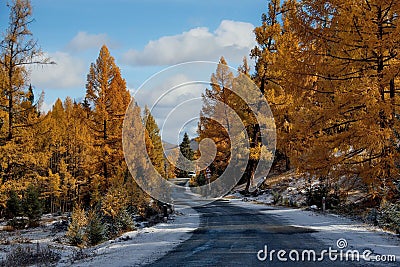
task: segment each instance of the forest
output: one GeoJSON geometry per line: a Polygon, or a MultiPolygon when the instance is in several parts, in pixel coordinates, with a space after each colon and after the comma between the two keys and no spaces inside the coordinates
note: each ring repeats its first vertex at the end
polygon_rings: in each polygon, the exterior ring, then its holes
{"type": "MultiPolygon", "coordinates": [[[[268,9],[261,15],[261,24],[254,29],[256,44],[249,55],[252,65],[245,58],[237,72],[252,79],[269,103],[275,120],[277,143],[272,169],[281,172],[293,170],[312,181],[318,180],[324,197],[334,206],[345,202],[350,191],[358,190],[366,193],[365,206],[381,209],[389,208],[400,215],[400,127],[399,99],[400,47],[400,2],[393,0],[362,0],[349,2],[340,0],[314,1],[272,0],[266,2],[268,9]]],[[[12,226],[17,228],[27,224],[34,227],[43,213],[72,212],[72,221],[67,232],[74,245],[97,244],[103,240],[105,231],[112,237],[132,228],[131,214],[138,214],[146,218],[160,213],[162,204],[141,190],[128,170],[122,147],[122,128],[126,109],[133,99],[117,65],[107,46],[102,46],[98,56],[87,71],[86,92],[83,102],[77,102],[69,98],[57,100],[49,112],[42,112],[41,105],[45,96],[35,97],[29,71],[30,66],[57,64],[44,54],[29,27],[34,20],[29,0],[14,0],[10,5],[8,26],[0,45],[0,216],[9,219],[12,226]],[[102,229],[105,221],[109,229],[102,229]]],[[[216,110],[213,101],[222,102],[237,112],[245,124],[250,143],[250,158],[240,183],[247,184],[244,193],[249,194],[249,186],[261,156],[260,128],[245,103],[228,89],[235,77],[222,56],[215,74],[210,74],[210,86],[203,95],[203,107],[196,140],[210,138],[216,141],[218,153],[211,167],[214,180],[224,171],[230,159],[231,143],[225,132],[206,118],[216,110]]],[[[158,125],[147,107],[137,107],[136,117],[131,121],[133,127],[144,128],[146,135],[146,147],[153,166],[165,179],[188,174],[174,168],[174,164],[166,160],[158,125]]],[[[199,156],[197,152],[189,150],[187,136],[180,150],[191,160],[199,156]]],[[[204,185],[204,173],[192,180],[192,186],[204,185]]]]}
{"type": "MultiPolygon", "coordinates": [[[[275,120],[277,135],[277,146],[272,170],[280,172],[292,170],[306,178],[310,186],[317,180],[319,185],[312,194],[317,194],[319,206],[323,196],[333,207],[345,202],[350,192],[359,191],[366,193],[362,204],[369,208],[388,208],[394,210],[398,218],[399,210],[398,202],[400,189],[399,164],[400,138],[399,131],[399,50],[400,46],[399,25],[399,15],[400,4],[394,1],[357,1],[350,3],[343,1],[273,1],[268,2],[268,11],[262,15],[262,24],[254,29],[257,45],[250,53],[250,57],[255,63],[255,70],[251,74],[246,59],[238,71],[250,77],[258,86],[270,105],[275,120]]],[[[224,76],[226,85],[233,79],[233,73],[223,75],[218,71],[212,77],[213,86],[204,95],[203,116],[214,110],[206,103],[216,99],[230,106],[238,113],[243,110],[237,97],[227,97],[228,90],[221,90],[219,79],[224,76]]],[[[220,152],[212,166],[217,173],[222,172],[227,163],[230,145],[223,132],[204,117],[199,124],[199,138],[208,137],[227,141],[216,143],[220,152]]],[[[248,182],[252,177],[252,167],[259,159],[258,125],[245,116],[246,126],[253,149],[243,180],[248,182]]],[[[228,64],[221,57],[220,66],[228,64]]]]}
{"type": "MultiPolygon", "coordinates": [[[[38,64],[57,64],[44,56],[32,34],[29,27],[32,22],[32,9],[29,1],[16,0],[10,6],[9,25],[1,42],[0,95],[0,175],[1,179],[0,196],[1,216],[11,219],[10,226],[15,227],[36,226],[43,213],[61,213],[73,211],[69,234],[72,243],[78,245],[84,243],[82,227],[94,230],[84,241],[94,245],[103,240],[105,231],[101,223],[108,222],[107,234],[111,237],[132,228],[132,213],[138,214],[146,218],[159,213],[160,203],[152,199],[138,187],[127,169],[122,150],[122,125],[126,108],[132,99],[118,67],[106,46],[101,47],[98,57],[88,70],[85,97],[81,104],[69,98],[62,100],[58,99],[49,112],[41,112],[42,94],[39,99],[35,99],[29,75],[29,67],[38,64]]],[[[148,152],[155,164],[164,160],[158,127],[148,113],[147,132],[148,152]]],[[[142,115],[140,111],[133,124],[143,124],[142,115]]]]}

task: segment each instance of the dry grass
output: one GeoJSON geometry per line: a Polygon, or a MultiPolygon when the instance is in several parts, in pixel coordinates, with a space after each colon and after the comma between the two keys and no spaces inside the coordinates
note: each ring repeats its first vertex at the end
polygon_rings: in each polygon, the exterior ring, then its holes
{"type": "Polygon", "coordinates": [[[60,259],[60,254],[54,251],[47,246],[43,248],[38,244],[35,246],[18,246],[12,249],[7,255],[5,259],[0,262],[0,266],[33,266],[31,265],[40,266],[55,266],[60,259]]]}
{"type": "Polygon", "coordinates": [[[274,186],[279,184],[288,182],[294,179],[300,178],[301,176],[300,174],[296,174],[294,171],[290,171],[282,174],[272,176],[267,178],[264,183],[263,186],[274,186]]]}

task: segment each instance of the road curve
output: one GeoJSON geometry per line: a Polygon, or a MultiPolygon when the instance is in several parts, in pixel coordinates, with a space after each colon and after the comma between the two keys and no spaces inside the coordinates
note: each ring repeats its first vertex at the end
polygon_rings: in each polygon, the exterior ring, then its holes
{"type": "MultiPolygon", "coordinates": [[[[178,246],[163,257],[148,266],[154,267],[181,266],[189,267],[194,266],[304,266],[358,266],[353,265],[349,262],[334,262],[327,260],[323,262],[314,262],[310,261],[298,262],[290,261],[284,262],[278,260],[276,254],[271,261],[260,261],[257,257],[257,253],[267,245],[269,251],[273,249],[277,251],[282,249],[289,251],[294,249],[300,251],[313,249],[318,252],[324,249],[324,244],[311,235],[313,230],[306,228],[294,227],[282,219],[272,215],[263,214],[257,211],[230,204],[225,200],[219,200],[201,207],[194,208],[201,214],[200,227],[194,231],[192,237],[178,246]]],[[[266,206],[265,209],[271,209],[266,206]]]]}

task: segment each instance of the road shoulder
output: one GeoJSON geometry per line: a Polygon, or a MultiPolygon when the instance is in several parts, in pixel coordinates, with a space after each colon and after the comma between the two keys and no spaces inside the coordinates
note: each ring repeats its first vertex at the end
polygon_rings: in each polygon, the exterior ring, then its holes
{"type": "MultiPolygon", "coordinates": [[[[396,255],[396,262],[400,262],[400,238],[391,233],[385,232],[378,228],[371,226],[340,216],[332,214],[325,214],[317,212],[283,207],[279,207],[256,203],[242,201],[241,199],[229,199],[231,204],[250,209],[256,210],[263,214],[268,214],[280,218],[291,226],[308,228],[316,231],[310,234],[324,243],[326,248],[331,247],[337,250],[337,241],[343,238],[347,244],[346,248],[360,251],[361,252],[368,250],[372,251],[373,255],[396,255]]],[[[382,266],[391,266],[386,263],[382,262],[382,266]]]]}
{"type": "Polygon", "coordinates": [[[127,232],[117,239],[108,241],[92,248],[93,257],[87,258],[81,261],[75,262],[72,266],[137,266],[151,263],[162,257],[177,246],[191,237],[193,231],[198,228],[200,221],[199,214],[192,208],[177,206],[175,209],[175,213],[167,223],[161,223],[154,226],[137,230],[138,231],[127,232]]]}

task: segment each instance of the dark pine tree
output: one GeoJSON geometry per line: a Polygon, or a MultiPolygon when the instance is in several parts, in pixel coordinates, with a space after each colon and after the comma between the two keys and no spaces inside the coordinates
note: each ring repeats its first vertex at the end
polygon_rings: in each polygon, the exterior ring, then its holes
{"type": "Polygon", "coordinates": [[[9,197],[6,203],[6,207],[7,217],[12,218],[13,218],[20,215],[21,211],[21,200],[20,200],[16,191],[12,190],[11,190],[9,194],[9,197]]]}
{"type": "Polygon", "coordinates": [[[42,208],[42,204],[39,198],[39,194],[38,189],[31,185],[26,189],[24,198],[22,202],[23,212],[24,210],[24,215],[28,217],[29,218],[29,222],[31,225],[35,225],[38,220],[39,220],[41,216],[43,211],[42,208]]]}
{"type": "Polygon", "coordinates": [[[155,120],[147,106],[145,108],[145,126],[149,136],[152,146],[147,148],[150,159],[153,165],[157,171],[161,176],[166,177],[165,168],[165,162],[163,148],[162,141],[159,128],[155,120]]]}
{"type": "Polygon", "coordinates": [[[177,168],[176,171],[176,176],[179,177],[189,177],[188,171],[192,171],[193,167],[193,164],[185,162],[185,158],[191,162],[194,158],[194,153],[190,146],[190,141],[189,137],[187,133],[185,133],[183,139],[182,143],[179,145],[180,149],[182,155],[179,156],[177,162],[177,166],[181,166],[185,167],[183,169],[177,168]]]}

